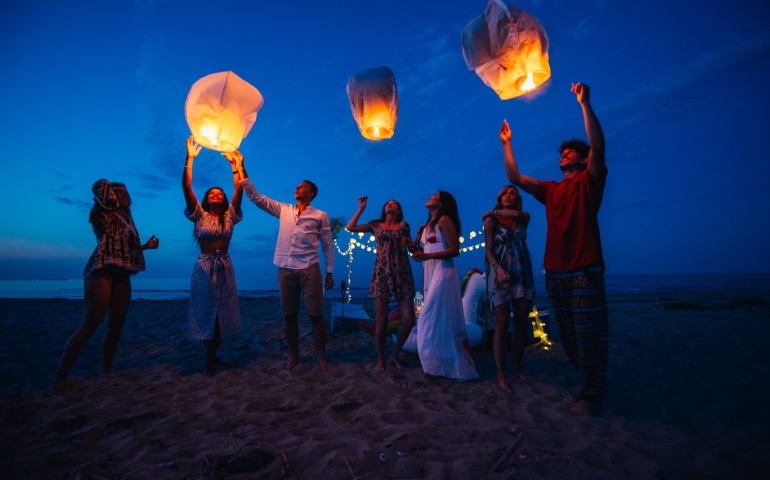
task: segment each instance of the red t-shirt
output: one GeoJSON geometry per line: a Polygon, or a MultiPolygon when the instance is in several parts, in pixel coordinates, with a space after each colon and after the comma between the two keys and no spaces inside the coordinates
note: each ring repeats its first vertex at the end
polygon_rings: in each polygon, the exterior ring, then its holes
{"type": "Polygon", "coordinates": [[[602,201],[606,180],[607,168],[599,178],[591,178],[586,168],[573,179],[558,181],[538,181],[539,189],[536,198],[546,206],[547,227],[546,245],[544,257],[544,268],[552,270],[571,270],[603,261],[602,251],[598,220],[598,212],[602,201]]]}

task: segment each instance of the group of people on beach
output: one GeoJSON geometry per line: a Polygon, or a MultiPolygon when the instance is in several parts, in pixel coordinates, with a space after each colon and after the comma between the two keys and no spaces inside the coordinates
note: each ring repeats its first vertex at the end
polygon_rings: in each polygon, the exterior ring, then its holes
{"type": "MultiPolygon", "coordinates": [[[[511,341],[514,378],[526,379],[522,365],[529,314],[535,301],[534,274],[526,240],[530,215],[524,211],[518,187],[546,205],[547,229],[545,254],[546,288],[564,351],[583,378],[579,399],[571,411],[589,416],[600,409],[606,385],[608,320],[604,287],[604,268],[597,216],[606,180],[604,133],[591,106],[588,86],[580,83],[571,86],[582,109],[588,142],[569,140],[559,146],[562,181],[541,181],[520,174],[511,146],[512,133],[504,120],[500,133],[508,184],[499,191],[494,208],[483,214],[486,252],[494,277],[491,300],[495,322],[493,349],[499,387],[511,392],[505,372],[506,338],[512,315],[515,329],[511,341]]],[[[193,234],[200,251],[190,279],[189,336],[205,345],[205,372],[212,376],[217,369],[230,367],[216,356],[221,338],[240,331],[240,316],[234,271],[228,252],[234,226],[242,220],[241,204],[244,193],[258,208],[280,220],[273,264],[278,267],[278,281],[290,370],[300,362],[298,318],[301,298],[311,325],[318,366],[325,372],[333,368],[326,358],[326,328],[323,316],[324,289],[333,288],[334,249],[328,215],[310,205],[319,190],[313,182],[304,179],[294,190],[295,204],[278,202],[258,192],[246,172],[243,155],[237,151],[223,153],[232,166],[234,193],[230,201],[220,187],[209,188],[200,202],[192,188],[193,163],[202,148],[190,136],[182,178],[186,217],[194,223],[193,234]],[[319,244],[324,256],[325,276],[320,269],[319,244]]],[[[387,200],[378,219],[359,224],[369,197],[362,196],[346,230],[373,233],[377,251],[368,295],[375,300],[376,371],[384,372],[388,363],[403,371],[401,350],[416,323],[413,302],[415,291],[411,260],[422,262],[424,301],[417,330],[417,351],[425,375],[466,380],[478,378],[466,332],[459,281],[453,258],[459,255],[460,222],[456,200],[449,192],[437,191],[425,203],[429,215],[413,239],[399,202],[387,200]],[[389,303],[396,302],[402,321],[388,362],[385,357],[389,303]]],[[[66,342],[53,384],[57,390],[74,387],[67,377],[80,351],[106,315],[108,323],[103,346],[102,371],[109,374],[131,298],[130,276],[145,269],[143,251],[160,246],[156,236],[141,244],[130,210],[131,200],[124,185],[101,179],[93,185],[94,203],[90,218],[98,243],[84,271],[84,316],[82,325],[66,342]]]]}

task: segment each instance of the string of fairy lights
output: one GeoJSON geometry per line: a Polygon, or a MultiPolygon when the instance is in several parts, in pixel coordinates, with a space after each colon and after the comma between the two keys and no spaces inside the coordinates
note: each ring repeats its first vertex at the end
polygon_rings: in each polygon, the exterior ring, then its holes
{"type": "MultiPolygon", "coordinates": [[[[343,245],[347,243],[346,249],[342,248],[338,236],[334,236],[334,244],[335,248],[340,255],[348,257],[346,287],[345,296],[347,297],[346,301],[350,302],[351,298],[350,290],[352,271],[352,265],[354,258],[354,252],[358,249],[362,250],[363,252],[377,254],[376,243],[376,239],[373,234],[364,232],[352,233],[344,229],[339,233],[344,232],[351,235],[347,242],[342,242],[343,245]]],[[[464,245],[466,241],[465,237],[461,236],[459,238],[461,254],[474,251],[485,247],[484,237],[483,230],[473,231],[469,232],[468,237],[470,241],[475,241],[475,243],[468,245],[464,245]]]]}

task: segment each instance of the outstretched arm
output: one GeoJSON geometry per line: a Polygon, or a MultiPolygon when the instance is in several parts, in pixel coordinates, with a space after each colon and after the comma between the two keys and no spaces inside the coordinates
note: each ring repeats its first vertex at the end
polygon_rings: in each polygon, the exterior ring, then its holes
{"type": "Polygon", "coordinates": [[[525,191],[533,195],[537,194],[539,188],[537,180],[531,177],[520,175],[518,167],[511,146],[511,141],[512,135],[508,123],[504,119],[500,132],[500,137],[502,144],[506,174],[510,182],[521,188],[525,191]]]}
{"type": "Polygon", "coordinates": [[[482,216],[482,221],[486,221],[488,218],[496,216],[504,217],[513,219],[522,224],[526,226],[530,220],[530,214],[526,212],[512,209],[502,208],[504,209],[498,209],[492,210],[485,212],[482,216]]]}
{"type": "Polygon", "coordinates": [[[187,140],[186,144],[187,150],[186,162],[183,171],[182,182],[182,186],[185,200],[188,210],[193,213],[198,203],[196,195],[194,193],[192,186],[192,167],[194,159],[199,153],[201,149],[201,146],[195,142],[191,135],[187,140]]]}
{"type": "Polygon", "coordinates": [[[370,227],[368,223],[361,225],[356,225],[359,219],[365,209],[367,204],[368,198],[367,196],[363,196],[358,198],[359,208],[353,216],[345,228],[350,232],[366,232],[370,231],[370,227]]]}
{"type": "Polygon", "coordinates": [[[585,128],[590,147],[587,163],[587,170],[589,175],[594,178],[597,178],[603,174],[606,167],[605,154],[605,140],[602,128],[597,117],[592,108],[590,101],[590,87],[580,82],[576,84],[572,84],[571,91],[575,93],[577,100],[581,106],[583,113],[585,128]]]}
{"type": "Polygon", "coordinates": [[[222,155],[230,162],[233,175],[234,187],[234,193],[231,202],[234,210],[240,215],[242,215],[241,206],[242,202],[243,190],[240,181],[242,177],[240,172],[244,171],[243,166],[243,162],[244,158],[242,154],[236,150],[232,152],[223,152],[222,155]]]}

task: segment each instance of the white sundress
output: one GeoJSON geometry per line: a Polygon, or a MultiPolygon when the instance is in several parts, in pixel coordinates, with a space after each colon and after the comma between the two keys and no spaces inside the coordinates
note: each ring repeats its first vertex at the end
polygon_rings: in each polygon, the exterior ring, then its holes
{"type": "MultiPolygon", "coordinates": [[[[424,304],[419,318],[417,330],[417,349],[423,370],[427,374],[465,380],[479,378],[472,356],[466,330],[458,275],[452,259],[430,259],[423,262],[424,304]]],[[[446,243],[438,227],[433,231],[429,231],[427,225],[423,230],[421,240],[425,254],[446,250],[446,243]]]]}

